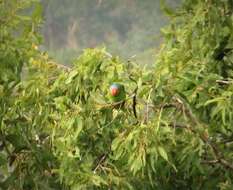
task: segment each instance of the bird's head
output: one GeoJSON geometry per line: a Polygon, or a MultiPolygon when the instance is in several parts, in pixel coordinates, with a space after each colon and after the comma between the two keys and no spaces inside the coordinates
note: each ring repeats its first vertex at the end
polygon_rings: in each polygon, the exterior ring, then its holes
{"type": "Polygon", "coordinates": [[[114,83],[114,85],[113,83],[110,87],[110,94],[115,97],[119,95],[120,91],[120,86],[119,85],[114,83]]]}

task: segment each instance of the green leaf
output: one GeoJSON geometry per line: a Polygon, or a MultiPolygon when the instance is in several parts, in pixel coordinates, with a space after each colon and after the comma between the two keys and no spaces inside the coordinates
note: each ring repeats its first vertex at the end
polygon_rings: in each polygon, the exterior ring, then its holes
{"type": "Polygon", "coordinates": [[[78,70],[74,70],[70,72],[69,75],[69,76],[66,80],[65,84],[70,84],[74,78],[78,75],[78,70]]]}
{"type": "Polygon", "coordinates": [[[161,157],[165,160],[168,161],[168,156],[166,152],[163,147],[159,146],[158,148],[158,152],[161,157]]]}

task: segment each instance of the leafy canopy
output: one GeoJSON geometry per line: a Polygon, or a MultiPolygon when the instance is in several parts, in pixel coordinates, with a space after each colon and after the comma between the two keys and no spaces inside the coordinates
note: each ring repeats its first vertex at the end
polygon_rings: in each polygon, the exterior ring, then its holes
{"type": "Polygon", "coordinates": [[[1,1],[1,36],[0,55],[1,68],[0,83],[0,149],[0,184],[2,189],[185,189],[217,189],[226,190],[232,188],[233,170],[232,139],[232,27],[232,2],[224,0],[186,0],[178,11],[170,10],[164,3],[163,8],[170,17],[171,23],[167,28],[162,29],[165,40],[158,55],[153,69],[142,68],[130,61],[125,63],[118,57],[113,57],[104,49],[87,49],[74,63],[73,68],[58,65],[48,58],[48,54],[38,51],[36,47],[40,40],[37,34],[37,23],[41,21],[39,16],[40,9],[39,3],[33,4],[32,17],[24,16],[32,9],[25,9],[21,10],[24,5],[28,7],[28,1],[1,1]],[[108,95],[110,85],[116,81],[124,85],[126,93],[125,104],[125,109],[115,109],[108,95]]]}

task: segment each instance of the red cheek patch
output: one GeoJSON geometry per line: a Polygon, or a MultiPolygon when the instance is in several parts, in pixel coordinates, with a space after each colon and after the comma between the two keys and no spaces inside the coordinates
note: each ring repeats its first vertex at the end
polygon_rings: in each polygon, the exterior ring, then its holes
{"type": "Polygon", "coordinates": [[[119,92],[120,91],[116,88],[112,88],[111,91],[111,95],[113,96],[117,96],[119,92]]]}

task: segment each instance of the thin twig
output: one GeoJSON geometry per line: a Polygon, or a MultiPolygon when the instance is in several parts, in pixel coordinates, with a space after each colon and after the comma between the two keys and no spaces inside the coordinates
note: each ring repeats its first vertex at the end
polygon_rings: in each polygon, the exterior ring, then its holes
{"type": "Polygon", "coordinates": [[[231,80],[216,80],[216,83],[221,84],[223,84],[228,85],[233,83],[233,81],[231,80]]]}
{"type": "Polygon", "coordinates": [[[175,123],[171,123],[167,125],[170,127],[175,128],[190,129],[190,127],[186,125],[182,124],[175,123]]]}
{"type": "Polygon", "coordinates": [[[137,112],[136,108],[137,102],[137,93],[138,87],[136,87],[134,91],[133,102],[132,106],[133,110],[133,112],[136,119],[137,117],[137,112]]]}
{"type": "Polygon", "coordinates": [[[53,62],[52,62],[47,63],[55,66],[56,66],[56,67],[67,71],[71,71],[71,68],[68,66],[61,64],[60,64],[53,62]]]}
{"type": "Polygon", "coordinates": [[[113,107],[119,105],[128,100],[134,97],[135,95],[136,94],[132,94],[132,95],[125,99],[117,102],[111,103],[107,104],[109,103],[105,104],[100,104],[96,102],[97,104],[98,105],[102,107],[100,108],[106,108],[113,107]]]}
{"type": "Polygon", "coordinates": [[[93,171],[95,174],[97,170],[106,159],[107,158],[107,154],[105,154],[102,156],[101,157],[96,166],[93,170],[93,171]]]}
{"type": "Polygon", "coordinates": [[[227,139],[219,142],[220,144],[224,144],[233,143],[233,139],[227,139]]]}
{"type": "Polygon", "coordinates": [[[204,160],[200,162],[203,164],[215,164],[219,163],[219,160],[204,160]]]}

